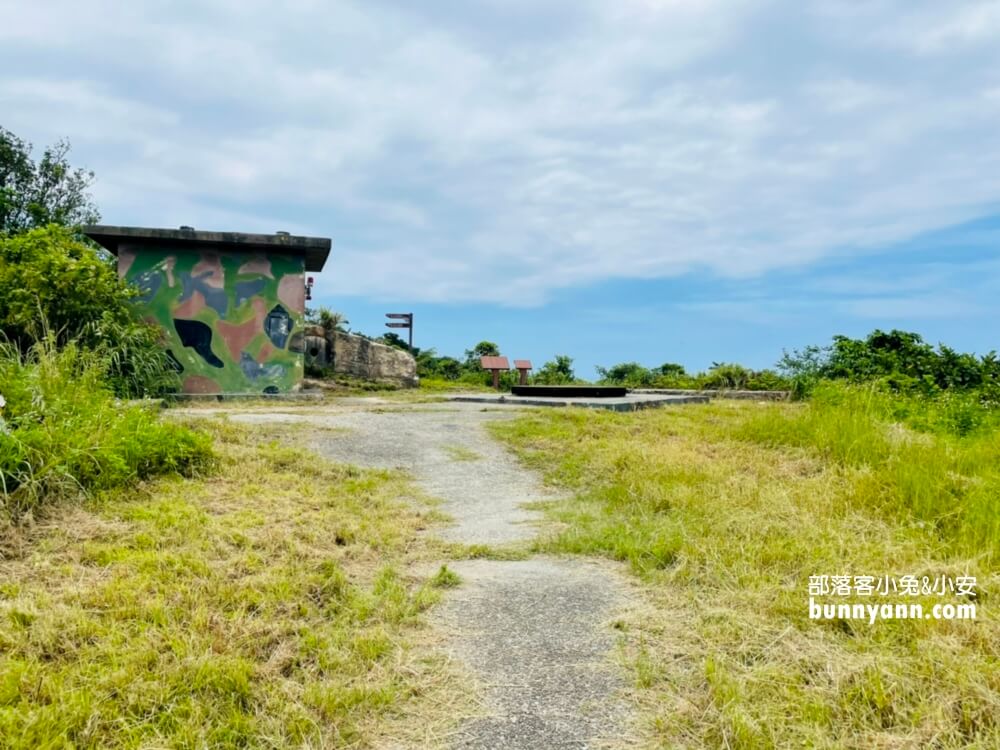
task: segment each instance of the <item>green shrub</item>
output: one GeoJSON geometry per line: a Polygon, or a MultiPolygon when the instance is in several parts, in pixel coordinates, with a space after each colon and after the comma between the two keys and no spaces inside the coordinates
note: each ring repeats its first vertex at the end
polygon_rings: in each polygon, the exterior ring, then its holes
{"type": "Polygon", "coordinates": [[[576,378],[572,367],[573,359],[566,355],[557,355],[553,360],[545,362],[532,379],[532,383],[542,385],[562,385],[576,383],[576,378]]]}
{"type": "Polygon", "coordinates": [[[128,320],[128,302],[135,295],[118,277],[113,264],[89,247],[77,241],[69,230],[54,226],[0,239],[0,326],[7,338],[24,350],[51,331],[61,343],[80,337],[87,327],[98,323],[108,314],[114,315],[120,323],[128,320]]]}
{"type": "Polygon", "coordinates": [[[737,363],[713,363],[712,367],[702,378],[702,386],[709,389],[744,389],[753,372],[737,363]]]}
{"type": "Polygon", "coordinates": [[[463,364],[453,357],[438,357],[434,355],[434,350],[432,349],[427,352],[421,352],[417,358],[418,368],[418,375],[422,378],[432,378],[455,381],[459,379],[463,372],[463,364]]]}
{"type": "Polygon", "coordinates": [[[835,336],[830,347],[812,346],[784,354],[777,367],[788,377],[810,384],[822,379],[862,382],[882,381],[897,391],[933,395],[944,390],[971,390],[995,388],[1000,382],[1000,363],[994,351],[980,357],[966,353],[960,353],[942,344],[936,348],[925,342],[919,334],[896,330],[886,332],[876,329],[863,340],[840,335],[835,336]]]}
{"type": "Polygon", "coordinates": [[[176,424],[162,421],[153,406],[122,402],[115,398],[107,376],[107,363],[100,352],[85,350],[72,340],[59,349],[53,337],[35,344],[23,355],[13,344],[0,344],[0,392],[5,400],[0,427],[0,525],[14,523],[48,502],[92,491],[124,486],[161,473],[190,474],[211,460],[210,438],[176,424]]]}
{"type": "Polygon", "coordinates": [[[68,229],[52,225],[11,237],[0,237],[0,335],[24,354],[39,340],[51,337],[59,347],[71,341],[100,353],[107,382],[117,395],[129,397],[162,395],[177,389],[178,379],[160,342],[158,329],[136,320],[132,302],[138,292],[119,279],[114,264],[90,247],[78,241],[68,229]]]}
{"type": "Polygon", "coordinates": [[[618,385],[623,385],[634,388],[652,387],[654,378],[654,373],[637,362],[623,362],[607,368],[600,367],[596,368],[600,383],[618,385]]]}
{"type": "Polygon", "coordinates": [[[751,372],[745,382],[744,388],[748,390],[791,390],[792,384],[790,380],[782,376],[774,370],[768,369],[751,372]]]}

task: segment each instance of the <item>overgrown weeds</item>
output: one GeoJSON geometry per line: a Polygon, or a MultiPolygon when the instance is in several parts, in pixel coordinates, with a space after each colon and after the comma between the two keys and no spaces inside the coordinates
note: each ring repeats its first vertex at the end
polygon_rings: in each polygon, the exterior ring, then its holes
{"type": "MultiPolygon", "coordinates": [[[[891,513],[904,522],[909,518],[930,525],[941,542],[989,561],[1000,561],[1000,430],[985,427],[997,423],[997,414],[981,407],[975,410],[965,406],[980,423],[972,433],[956,423],[955,414],[964,408],[937,401],[926,403],[918,397],[887,394],[876,386],[850,386],[830,383],[819,385],[808,405],[759,410],[735,429],[736,436],[771,446],[790,446],[806,449],[834,465],[857,470],[850,499],[860,510],[891,513]],[[916,431],[908,425],[915,423],[924,431],[916,431]]],[[[946,396],[951,401],[962,396],[946,396]]]]}
{"type": "Polygon", "coordinates": [[[131,491],[106,491],[36,533],[25,557],[0,564],[0,745],[11,748],[266,747],[361,747],[387,737],[416,746],[431,746],[465,705],[445,664],[422,646],[421,615],[457,577],[446,566],[427,578],[409,574],[410,564],[426,562],[438,553],[418,531],[433,522],[431,512],[399,498],[414,496],[413,488],[398,474],[336,465],[270,438],[262,426],[249,431],[227,423],[212,424],[221,466],[209,479],[165,478],[131,491]],[[407,721],[419,709],[421,722],[407,721]]]}
{"type": "Polygon", "coordinates": [[[114,261],[78,240],[70,229],[52,225],[15,236],[0,236],[0,338],[25,355],[38,341],[61,346],[71,343],[98,355],[105,370],[105,382],[118,396],[131,398],[162,395],[178,390],[179,379],[161,342],[161,333],[157,328],[139,320],[132,301],[140,292],[119,278],[114,261]]]}
{"type": "Polygon", "coordinates": [[[73,341],[59,349],[51,338],[35,344],[23,355],[12,344],[0,343],[0,391],[7,404],[0,413],[0,529],[16,523],[54,501],[110,488],[132,486],[138,481],[163,473],[192,474],[211,460],[210,439],[205,435],[178,425],[162,421],[153,407],[116,400],[111,390],[101,352],[83,350],[73,341]]]}
{"type": "MultiPolygon", "coordinates": [[[[653,607],[627,624],[634,633],[625,650],[653,746],[675,747],[963,748],[1000,746],[1000,631],[992,599],[998,584],[996,434],[967,437],[916,432],[885,417],[888,404],[853,390],[810,404],[718,403],[618,415],[596,411],[546,410],[491,428],[552,481],[576,493],[547,507],[557,526],[536,545],[540,551],[600,555],[626,562],[642,578],[653,607]],[[976,576],[978,615],[975,621],[808,619],[808,578],[819,575],[976,576]]],[[[915,597],[929,612],[940,596],[915,597]]]]}

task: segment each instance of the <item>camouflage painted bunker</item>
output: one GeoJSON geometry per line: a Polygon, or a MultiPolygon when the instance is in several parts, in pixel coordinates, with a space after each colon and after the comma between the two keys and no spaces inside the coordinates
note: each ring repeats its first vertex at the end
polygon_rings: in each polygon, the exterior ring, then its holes
{"type": "Polygon", "coordinates": [[[136,301],[143,318],[163,328],[166,351],[180,373],[183,394],[226,394],[281,393],[296,389],[303,378],[305,272],[322,270],[330,251],[331,239],[301,236],[197,231],[184,226],[178,230],[98,225],[86,228],[85,234],[117,256],[119,275],[142,290],[136,301]]]}

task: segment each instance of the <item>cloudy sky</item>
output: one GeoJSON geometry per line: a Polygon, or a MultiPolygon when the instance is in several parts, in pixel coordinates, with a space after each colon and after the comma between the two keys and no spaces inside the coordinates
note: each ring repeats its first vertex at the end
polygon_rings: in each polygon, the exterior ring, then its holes
{"type": "Polygon", "coordinates": [[[416,312],[416,343],[456,355],[482,338],[499,341],[505,354],[542,361],[559,352],[576,357],[579,375],[592,376],[594,365],[634,359],[653,366],[671,360],[698,369],[721,359],[768,367],[785,348],[825,342],[836,332],[861,335],[875,327],[903,327],[972,351],[1000,349],[1000,2],[888,0],[598,0],[334,1],[0,0],[0,124],[40,146],[68,136],[74,161],[97,172],[95,195],[106,223],[300,233],[333,237],[335,252],[317,283],[318,301],[345,312],[355,328],[377,334],[386,311],[416,312]]]}

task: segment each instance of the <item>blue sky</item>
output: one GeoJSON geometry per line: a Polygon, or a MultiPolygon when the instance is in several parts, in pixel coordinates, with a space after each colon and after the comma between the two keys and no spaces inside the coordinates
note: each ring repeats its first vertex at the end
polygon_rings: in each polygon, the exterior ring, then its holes
{"type": "Polygon", "coordinates": [[[97,172],[95,194],[107,223],[303,233],[333,237],[334,253],[316,288],[317,301],[343,311],[359,331],[380,332],[386,311],[415,311],[417,344],[457,355],[480,339],[496,340],[507,355],[542,361],[560,352],[573,356],[583,377],[597,365],[633,359],[652,366],[673,360],[696,370],[721,359],[768,367],[788,348],[827,341],[834,332],[861,335],[876,327],[902,327],[974,352],[997,348],[1000,268],[1000,2],[657,0],[478,0],[446,3],[219,0],[137,3],[0,0],[0,124],[39,145],[70,137],[74,161],[97,172]]]}

